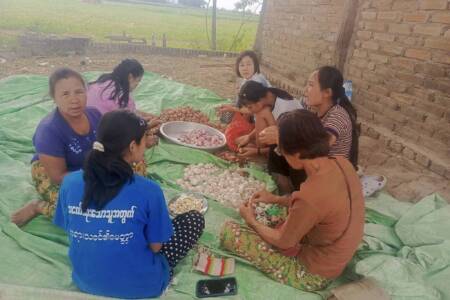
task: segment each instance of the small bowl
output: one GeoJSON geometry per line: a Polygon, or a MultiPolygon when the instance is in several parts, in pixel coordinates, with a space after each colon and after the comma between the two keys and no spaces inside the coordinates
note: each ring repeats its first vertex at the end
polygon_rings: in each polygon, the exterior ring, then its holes
{"type": "Polygon", "coordinates": [[[223,148],[226,144],[226,138],[224,134],[218,130],[209,126],[202,124],[193,122],[177,121],[173,121],[171,122],[167,122],[162,124],[160,128],[160,132],[163,137],[172,142],[176,144],[196,149],[204,150],[210,152],[214,152],[219,150],[223,148]],[[213,135],[217,135],[221,137],[222,141],[221,145],[212,147],[208,147],[198,146],[181,142],[179,139],[183,134],[186,134],[194,130],[204,130],[208,133],[213,135]]]}
{"type": "Polygon", "coordinates": [[[171,199],[168,203],[168,207],[169,213],[172,217],[176,217],[178,215],[171,211],[170,206],[171,204],[175,202],[182,196],[190,196],[193,198],[194,198],[198,199],[202,201],[202,208],[199,212],[204,215],[207,212],[208,208],[208,202],[206,198],[202,195],[197,193],[195,193],[185,192],[187,193],[183,193],[179,194],[171,199]]]}

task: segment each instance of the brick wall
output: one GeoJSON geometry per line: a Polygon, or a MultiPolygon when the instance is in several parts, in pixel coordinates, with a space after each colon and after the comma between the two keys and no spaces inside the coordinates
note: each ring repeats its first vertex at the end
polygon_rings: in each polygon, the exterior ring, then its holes
{"type": "MultiPolygon", "coordinates": [[[[450,178],[450,0],[359,0],[357,14],[345,64],[345,77],[354,81],[354,102],[358,110],[364,133],[381,140],[392,150],[400,153],[437,173],[450,178]]],[[[334,56],[337,32],[343,19],[343,0],[268,0],[267,8],[263,22],[262,51],[263,64],[266,68],[269,77],[279,84],[295,90],[292,86],[304,86],[307,77],[313,69],[321,65],[336,63],[334,56]]]]}
{"type": "Polygon", "coordinates": [[[333,54],[335,50],[335,43],[345,0],[267,0],[265,16],[262,20],[263,24],[261,43],[261,51],[264,64],[267,68],[278,71],[282,76],[302,85],[310,72],[322,64],[333,64],[333,54]]]}

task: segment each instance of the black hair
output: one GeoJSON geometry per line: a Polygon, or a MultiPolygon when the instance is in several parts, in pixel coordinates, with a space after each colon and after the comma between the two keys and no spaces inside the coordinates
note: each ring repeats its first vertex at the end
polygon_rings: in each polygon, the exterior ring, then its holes
{"type": "Polygon", "coordinates": [[[118,194],[124,185],[133,181],[133,172],[132,168],[122,157],[132,141],[134,141],[139,145],[147,127],[147,123],[132,112],[125,110],[117,110],[104,114],[97,130],[97,142],[101,143],[104,151],[94,150],[90,152],[85,160],[83,168],[84,172],[83,177],[85,184],[81,210],[85,211],[92,203],[96,210],[101,210],[104,206],[118,194]]]}
{"type": "Polygon", "coordinates": [[[330,66],[324,66],[318,69],[318,80],[321,90],[331,89],[332,93],[332,100],[334,105],[339,105],[345,109],[349,115],[351,120],[352,126],[352,143],[350,151],[350,160],[354,167],[357,168],[360,128],[357,122],[357,112],[346,95],[345,93],[345,89],[343,86],[343,77],[341,73],[337,68],[330,66]]]}
{"type": "Polygon", "coordinates": [[[280,150],[284,153],[292,155],[296,153],[300,153],[300,158],[303,159],[315,159],[313,158],[328,156],[330,148],[329,143],[329,136],[320,119],[316,114],[310,111],[301,109],[284,113],[278,118],[279,138],[279,144],[280,150]]]}
{"type": "Polygon", "coordinates": [[[55,89],[56,83],[62,79],[67,79],[72,77],[76,78],[81,82],[84,87],[86,86],[85,81],[80,73],[77,72],[69,68],[59,68],[52,73],[49,78],[49,93],[52,98],[54,98],[55,89]]]}
{"type": "Polygon", "coordinates": [[[137,60],[133,59],[125,59],[118,65],[114,68],[112,73],[107,73],[102,75],[95,81],[92,83],[103,83],[107,81],[112,81],[105,87],[104,91],[108,89],[112,85],[114,85],[114,89],[110,96],[110,100],[114,101],[117,99],[120,108],[126,108],[128,104],[129,98],[130,88],[128,78],[130,74],[135,78],[143,76],[144,72],[144,68],[137,60]]]}
{"type": "Polygon", "coordinates": [[[239,71],[239,65],[242,59],[247,56],[251,58],[253,62],[254,66],[254,69],[255,73],[260,73],[260,66],[258,57],[256,53],[257,52],[255,52],[251,50],[247,50],[242,52],[241,52],[237,59],[236,58],[235,68],[236,74],[237,76],[242,78],[242,76],[239,71]]]}
{"type": "Polygon", "coordinates": [[[238,101],[243,105],[255,103],[259,102],[262,98],[266,96],[269,91],[273,93],[277,97],[287,100],[293,100],[294,98],[292,95],[285,91],[280,89],[271,87],[267,87],[260,83],[255,81],[250,80],[245,82],[241,88],[239,93],[239,97],[238,101]]]}

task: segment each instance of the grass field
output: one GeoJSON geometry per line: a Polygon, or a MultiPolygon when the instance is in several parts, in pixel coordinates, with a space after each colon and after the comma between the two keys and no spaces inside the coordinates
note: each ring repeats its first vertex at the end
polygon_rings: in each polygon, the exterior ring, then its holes
{"type": "MultiPolygon", "coordinates": [[[[172,47],[202,49],[209,49],[205,20],[205,10],[185,8],[132,4],[105,1],[101,4],[92,4],[84,3],[80,0],[0,0],[0,44],[12,46],[16,43],[16,37],[25,31],[31,31],[64,35],[88,36],[98,41],[106,41],[105,37],[109,35],[118,35],[124,32],[138,38],[146,38],[149,43],[153,32],[160,40],[163,33],[167,34],[168,46],[172,47]]],[[[217,50],[232,51],[240,51],[251,47],[254,41],[259,19],[255,16],[246,19],[241,30],[241,34],[234,46],[232,45],[241,24],[241,17],[239,13],[219,11],[217,22],[217,50]]],[[[209,27],[211,21],[209,17],[208,21],[209,27]]]]}

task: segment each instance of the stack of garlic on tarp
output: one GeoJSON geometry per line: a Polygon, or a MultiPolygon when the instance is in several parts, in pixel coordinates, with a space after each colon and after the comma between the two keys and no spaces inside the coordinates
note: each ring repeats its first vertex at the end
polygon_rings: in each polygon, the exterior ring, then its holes
{"type": "Polygon", "coordinates": [[[187,166],[184,170],[184,178],[177,180],[177,184],[187,190],[201,193],[211,198],[215,199],[224,205],[230,207],[237,208],[251,198],[255,192],[265,189],[265,185],[264,183],[249,176],[241,169],[231,170],[226,169],[224,170],[212,164],[199,164],[187,166]]]}

